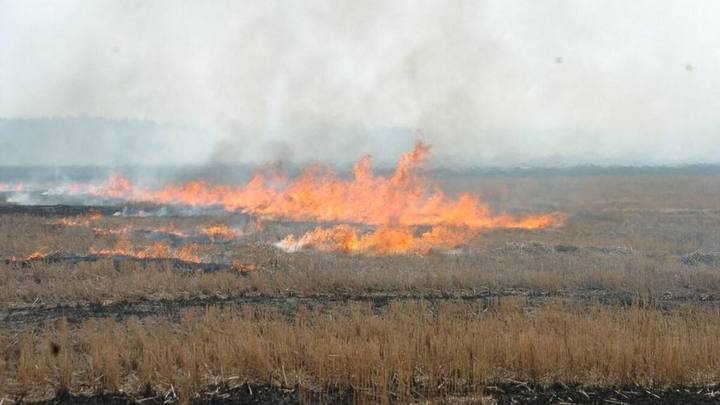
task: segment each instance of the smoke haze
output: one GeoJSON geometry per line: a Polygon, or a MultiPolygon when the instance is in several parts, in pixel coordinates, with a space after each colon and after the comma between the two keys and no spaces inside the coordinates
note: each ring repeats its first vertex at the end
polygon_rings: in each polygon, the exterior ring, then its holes
{"type": "Polygon", "coordinates": [[[718,163],[720,154],[720,54],[715,43],[720,36],[720,3],[709,1],[516,1],[331,1],[212,1],[0,1],[0,164],[94,164],[124,164],[198,162],[260,162],[269,160],[350,162],[363,153],[378,155],[380,161],[389,161],[419,137],[434,146],[433,161],[445,165],[503,166],[528,165],[718,163]],[[84,132],[66,143],[68,119],[78,121],[101,118],[110,124],[84,132]],[[104,145],[95,154],[62,152],[76,150],[77,137],[104,145]],[[55,133],[56,142],[43,142],[41,133],[55,133]],[[52,153],[64,155],[52,163],[52,153]]]}

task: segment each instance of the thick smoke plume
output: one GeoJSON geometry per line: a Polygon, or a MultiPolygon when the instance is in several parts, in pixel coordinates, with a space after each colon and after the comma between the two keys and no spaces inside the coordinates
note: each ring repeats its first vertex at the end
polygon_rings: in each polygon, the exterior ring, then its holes
{"type": "MultiPolygon", "coordinates": [[[[717,162],[720,86],[716,73],[720,63],[715,42],[720,35],[720,3],[705,1],[684,2],[658,1],[582,3],[573,1],[538,2],[470,1],[271,2],[219,1],[208,2],[68,1],[0,1],[0,117],[10,120],[26,118],[98,117],[123,120],[147,120],[202,129],[194,140],[183,140],[180,149],[195,153],[191,157],[167,147],[156,154],[171,161],[252,162],[271,160],[350,162],[357,154],[372,153],[382,162],[408,147],[418,137],[436,146],[437,159],[447,165],[547,165],[717,162]]],[[[138,164],[135,153],[109,154],[111,164],[138,164]]],[[[7,140],[15,134],[0,128],[0,145],[18,145],[7,140]]],[[[80,154],[69,163],[94,164],[91,154],[80,154]]],[[[19,163],[8,150],[1,150],[0,159],[7,164],[19,163]]],[[[117,133],[116,147],[142,151],[142,143],[131,149],[117,133]]],[[[20,163],[41,164],[43,160],[30,155],[20,163]]],[[[167,143],[177,142],[170,131],[161,138],[167,143]]],[[[47,147],[40,141],[30,147],[47,147]]]]}

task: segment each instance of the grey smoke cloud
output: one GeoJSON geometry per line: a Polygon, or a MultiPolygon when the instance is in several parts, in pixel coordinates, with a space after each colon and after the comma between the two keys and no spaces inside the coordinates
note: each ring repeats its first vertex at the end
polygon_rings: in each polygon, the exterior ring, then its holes
{"type": "Polygon", "coordinates": [[[720,56],[715,42],[720,36],[720,3],[709,1],[440,1],[224,1],[202,2],[178,1],[0,1],[0,118],[83,116],[150,120],[204,128],[197,159],[258,162],[270,159],[349,161],[366,152],[388,159],[419,137],[434,145],[435,161],[441,164],[498,165],[543,165],[719,162],[720,140],[720,56]]]}

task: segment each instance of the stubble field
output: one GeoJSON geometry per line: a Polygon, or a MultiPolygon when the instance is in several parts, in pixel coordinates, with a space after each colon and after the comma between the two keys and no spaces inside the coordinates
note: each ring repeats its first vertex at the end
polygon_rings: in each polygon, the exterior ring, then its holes
{"type": "Polygon", "coordinates": [[[201,211],[179,215],[157,206],[132,204],[108,207],[0,205],[0,397],[3,403],[55,400],[102,403],[225,402],[326,403],[588,403],[719,402],[720,372],[720,177],[716,175],[642,175],[454,176],[443,179],[446,192],[472,191],[491,205],[518,215],[535,212],[561,212],[567,216],[562,226],[539,229],[498,229],[482,231],[458,247],[415,254],[381,254],[320,251],[309,247],[288,253],[274,245],[289,235],[301,235],[316,224],[258,218],[250,214],[201,211]]]}

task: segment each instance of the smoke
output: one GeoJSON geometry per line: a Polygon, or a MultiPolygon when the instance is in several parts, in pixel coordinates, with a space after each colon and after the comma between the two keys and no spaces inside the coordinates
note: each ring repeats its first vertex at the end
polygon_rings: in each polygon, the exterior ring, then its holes
{"type": "MultiPolygon", "coordinates": [[[[434,145],[435,162],[445,165],[671,164],[718,161],[720,118],[719,56],[714,42],[720,35],[720,4],[709,1],[574,2],[438,1],[268,1],[160,2],[0,1],[0,116],[7,119],[49,117],[93,117],[150,120],[203,129],[196,140],[179,145],[196,156],[167,157],[170,161],[255,162],[273,160],[350,162],[362,153],[372,153],[387,162],[418,137],[434,145]]],[[[134,163],[135,152],[118,157],[116,163],[134,163]]],[[[170,130],[164,142],[176,143],[170,130]]]]}
{"type": "Polygon", "coordinates": [[[199,129],[190,127],[135,120],[117,120],[78,118],[58,119],[0,120],[0,154],[4,166],[26,166],[31,165],[56,166],[86,165],[112,167],[129,165],[142,166],[202,164],[212,150],[212,146],[201,142],[207,133],[199,129]]]}

